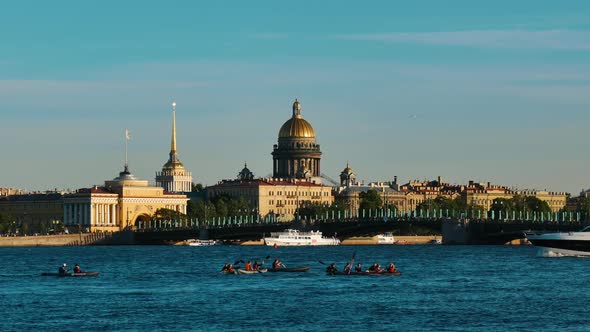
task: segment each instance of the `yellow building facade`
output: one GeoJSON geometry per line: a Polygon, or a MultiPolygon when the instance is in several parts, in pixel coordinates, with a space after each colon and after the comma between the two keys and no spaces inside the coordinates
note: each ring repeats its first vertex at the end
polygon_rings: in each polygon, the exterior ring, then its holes
{"type": "Polygon", "coordinates": [[[26,234],[41,232],[47,232],[57,227],[57,224],[62,222],[63,209],[62,202],[62,193],[47,193],[45,194],[31,194],[13,195],[0,198],[0,212],[12,220],[13,224],[11,228],[14,230],[19,229],[26,234]]]}
{"type": "Polygon", "coordinates": [[[187,200],[187,195],[167,193],[162,187],[150,186],[148,181],[139,179],[129,172],[126,166],[124,171],[120,173],[118,177],[112,180],[106,181],[104,187],[96,186],[92,188],[80,189],[76,193],[64,195],[63,200],[63,218],[65,227],[75,230],[80,228],[86,231],[117,231],[127,229],[131,229],[137,225],[139,221],[148,221],[158,209],[167,209],[175,211],[181,214],[186,214],[187,200]]]}
{"type": "Polygon", "coordinates": [[[294,219],[298,208],[302,207],[309,204],[331,205],[334,200],[331,187],[299,179],[272,179],[246,179],[226,180],[222,181],[215,185],[206,188],[206,195],[209,200],[220,195],[226,195],[236,198],[243,197],[262,219],[270,216],[276,217],[277,220],[286,222],[294,219]]]}

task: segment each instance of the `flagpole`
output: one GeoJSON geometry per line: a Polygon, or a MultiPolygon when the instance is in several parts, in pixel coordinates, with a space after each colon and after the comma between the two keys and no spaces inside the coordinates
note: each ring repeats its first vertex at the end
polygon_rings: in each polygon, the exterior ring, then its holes
{"type": "Polygon", "coordinates": [[[126,127],[125,132],[125,169],[127,172],[128,168],[128,142],[130,137],[129,132],[129,131],[126,127]]]}
{"type": "Polygon", "coordinates": [[[128,139],[127,141],[128,134],[128,130],[126,127],[125,132],[125,169],[129,168],[128,167],[128,139]]]}

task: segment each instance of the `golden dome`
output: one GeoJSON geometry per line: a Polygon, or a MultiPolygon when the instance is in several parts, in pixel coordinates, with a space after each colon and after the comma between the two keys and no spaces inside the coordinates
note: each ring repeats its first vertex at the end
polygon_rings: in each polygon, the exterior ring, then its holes
{"type": "Polygon", "coordinates": [[[313,128],[310,123],[305,120],[300,114],[301,106],[300,102],[296,99],[293,105],[293,114],[292,118],[286,121],[282,126],[279,132],[279,138],[315,138],[315,133],[313,128]]]}

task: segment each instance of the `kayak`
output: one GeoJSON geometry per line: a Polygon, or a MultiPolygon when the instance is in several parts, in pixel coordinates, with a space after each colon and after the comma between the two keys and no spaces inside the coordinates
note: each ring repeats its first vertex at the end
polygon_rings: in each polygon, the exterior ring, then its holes
{"type": "Polygon", "coordinates": [[[264,269],[254,270],[249,271],[241,269],[237,269],[239,275],[240,274],[252,274],[265,273],[269,270],[268,269],[264,269]]]}
{"type": "Polygon", "coordinates": [[[392,273],[390,272],[354,272],[346,273],[342,271],[337,271],[335,272],[327,272],[328,275],[341,275],[362,276],[370,276],[374,275],[379,276],[400,276],[402,272],[398,271],[392,273]]]}
{"type": "Polygon", "coordinates": [[[99,272],[87,272],[75,273],[72,272],[64,274],[56,273],[44,273],[40,274],[43,276],[47,276],[66,277],[85,277],[98,276],[99,274],[99,272]]]}
{"type": "Polygon", "coordinates": [[[268,272],[305,272],[309,270],[311,268],[308,266],[300,266],[302,267],[283,268],[278,268],[276,269],[272,268],[268,269],[268,272]]]}

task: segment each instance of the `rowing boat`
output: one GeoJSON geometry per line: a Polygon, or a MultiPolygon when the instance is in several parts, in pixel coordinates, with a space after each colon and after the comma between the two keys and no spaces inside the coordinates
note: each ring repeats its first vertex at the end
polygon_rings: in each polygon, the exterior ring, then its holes
{"type": "Polygon", "coordinates": [[[75,273],[71,272],[69,273],[62,274],[58,273],[42,273],[41,276],[47,276],[66,277],[85,277],[98,276],[99,274],[99,272],[87,272],[75,273]]]}
{"type": "Polygon", "coordinates": [[[300,266],[302,267],[282,268],[274,268],[268,269],[268,272],[305,272],[309,270],[311,268],[308,266],[300,266]]]}
{"type": "Polygon", "coordinates": [[[251,271],[241,269],[237,269],[238,274],[252,274],[265,273],[269,270],[267,269],[249,270],[251,271]]]}
{"type": "Polygon", "coordinates": [[[341,271],[336,271],[334,272],[327,272],[328,275],[336,275],[365,276],[374,276],[372,275],[381,276],[400,276],[401,272],[400,271],[392,272],[352,272],[348,273],[341,271]]]}

